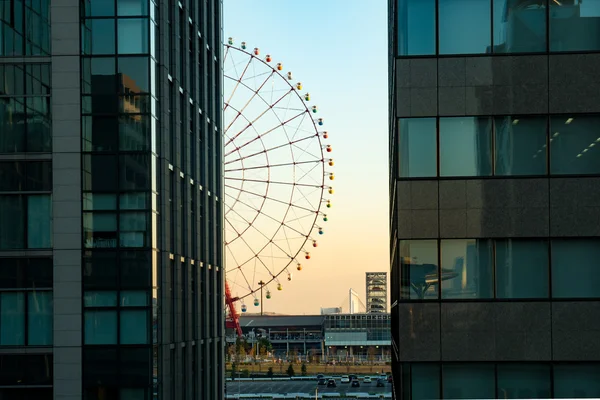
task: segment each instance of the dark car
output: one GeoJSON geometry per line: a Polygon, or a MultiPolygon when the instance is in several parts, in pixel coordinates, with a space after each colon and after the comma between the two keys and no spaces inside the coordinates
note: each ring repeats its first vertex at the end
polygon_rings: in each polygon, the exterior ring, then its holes
{"type": "Polygon", "coordinates": [[[393,377],[392,375],[388,375],[387,379],[388,383],[392,383],[393,381],[393,377]]]}
{"type": "Polygon", "coordinates": [[[360,387],[360,381],[359,383],[358,379],[354,379],[356,380],[352,380],[351,385],[351,387],[360,387]]]}
{"type": "Polygon", "coordinates": [[[327,382],[327,387],[337,387],[336,383],[334,379],[329,379],[327,382]]]}
{"type": "Polygon", "coordinates": [[[379,378],[378,380],[377,378],[377,382],[376,386],[379,387],[385,387],[385,381],[383,379],[379,378]]]}
{"type": "Polygon", "coordinates": [[[351,382],[355,380],[358,380],[358,376],[356,375],[349,375],[349,378],[351,382]]]}
{"type": "Polygon", "coordinates": [[[320,385],[327,385],[328,381],[324,378],[319,378],[317,384],[320,385]]]}
{"type": "Polygon", "coordinates": [[[316,377],[317,380],[322,379],[325,377],[323,374],[318,374],[316,377]]]}

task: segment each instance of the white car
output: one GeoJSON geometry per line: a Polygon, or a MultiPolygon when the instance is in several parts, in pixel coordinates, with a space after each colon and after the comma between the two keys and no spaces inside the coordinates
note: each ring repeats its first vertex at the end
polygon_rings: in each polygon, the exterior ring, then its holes
{"type": "Polygon", "coordinates": [[[371,377],[369,376],[365,376],[363,379],[363,383],[371,383],[372,381],[371,377]]]}
{"type": "Polygon", "coordinates": [[[341,378],[341,383],[350,383],[350,380],[348,375],[343,375],[341,378]]]}

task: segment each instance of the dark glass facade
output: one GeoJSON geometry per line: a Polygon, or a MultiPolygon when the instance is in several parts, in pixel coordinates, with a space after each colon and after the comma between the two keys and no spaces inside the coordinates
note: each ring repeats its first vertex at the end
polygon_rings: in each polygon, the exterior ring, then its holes
{"type": "Polygon", "coordinates": [[[53,223],[52,218],[53,184],[51,83],[49,1],[5,1],[0,4],[0,351],[0,398],[49,400],[53,398],[53,345],[54,341],[53,318],[54,295],[53,280],[53,223]]]}
{"type": "Polygon", "coordinates": [[[0,399],[75,400],[223,399],[224,392],[224,361],[222,220],[221,81],[222,5],[220,0],[193,1],[131,0],[0,1],[0,399]]]}
{"type": "Polygon", "coordinates": [[[600,241],[600,166],[598,162],[600,99],[595,71],[600,67],[600,42],[594,33],[600,25],[600,1],[440,0],[390,0],[389,4],[390,162],[391,303],[394,393],[396,399],[452,398],[593,398],[599,396],[597,378],[600,365],[600,346],[596,346],[594,315],[600,311],[600,274],[596,268],[600,241]]]}

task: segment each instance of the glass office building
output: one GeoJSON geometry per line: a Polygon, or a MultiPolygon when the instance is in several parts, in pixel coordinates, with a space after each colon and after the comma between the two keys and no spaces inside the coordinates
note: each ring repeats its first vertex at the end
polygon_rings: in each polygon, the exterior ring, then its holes
{"type": "Polygon", "coordinates": [[[394,390],[396,399],[453,398],[600,398],[600,346],[597,338],[600,304],[600,128],[600,0],[389,0],[391,286],[394,390]]]}
{"type": "Polygon", "coordinates": [[[222,213],[222,77],[222,2],[218,0],[192,1],[126,0],[0,1],[0,265],[0,399],[84,399],[89,400],[222,399],[224,390],[224,363],[222,213]]]}

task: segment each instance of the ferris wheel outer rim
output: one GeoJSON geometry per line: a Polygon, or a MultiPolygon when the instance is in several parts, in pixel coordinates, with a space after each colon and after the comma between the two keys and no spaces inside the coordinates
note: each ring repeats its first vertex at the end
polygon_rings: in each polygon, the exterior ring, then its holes
{"type": "MultiPolygon", "coordinates": [[[[241,301],[246,298],[253,295],[258,291],[275,281],[280,284],[278,277],[288,270],[289,266],[295,261],[302,252],[308,253],[305,249],[306,243],[310,240],[314,229],[318,227],[317,220],[321,215],[326,215],[321,210],[325,199],[324,195],[326,186],[325,183],[325,156],[323,148],[323,143],[316,123],[306,104],[306,100],[299,94],[299,90],[289,82],[290,80],[267,62],[252,52],[230,44],[223,43],[227,51],[234,50],[243,53],[252,59],[257,60],[269,68],[285,82],[296,95],[306,112],[310,117],[321,152],[321,164],[322,180],[321,185],[315,185],[315,188],[319,187],[320,191],[320,201],[314,212],[315,216],[308,232],[304,237],[302,244],[293,256],[290,256],[290,261],[275,274],[270,274],[269,280],[262,285],[252,289],[248,288],[249,292],[240,296],[236,295],[232,297],[237,301],[241,301]]],[[[259,255],[272,241],[268,241],[258,252],[253,251],[254,255],[242,264],[261,257],[259,255]]],[[[241,269],[240,267],[235,267],[230,269],[226,267],[225,274],[234,272],[236,268],[241,269]]],[[[269,104],[258,93],[254,93],[266,104],[269,104]]],[[[228,79],[240,83],[242,82],[228,77],[224,75],[224,79],[228,79]]],[[[229,102],[224,102],[223,111],[229,106],[229,102]]],[[[290,212],[291,204],[286,211],[284,218],[290,212]]],[[[262,208],[263,203],[257,214],[256,219],[262,212],[262,208]]],[[[240,286],[228,280],[231,283],[230,287],[240,286]]],[[[252,227],[249,225],[244,231],[245,232],[252,227]]],[[[275,232],[275,235],[281,228],[282,224],[275,232]]],[[[224,182],[227,178],[224,175],[224,182]]],[[[227,57],[225,53],[224,59],[227,57]]]]}

